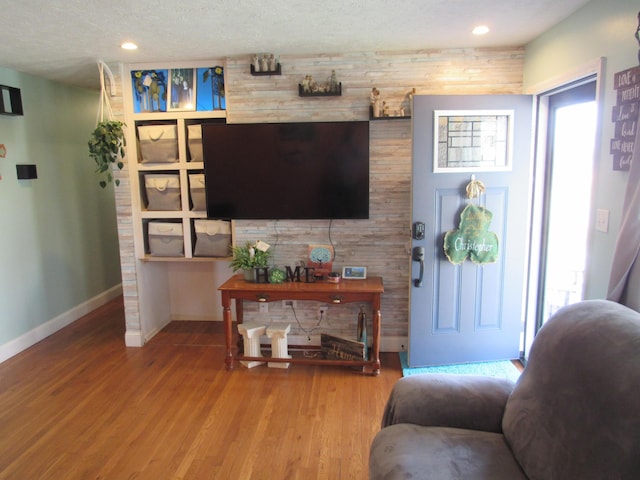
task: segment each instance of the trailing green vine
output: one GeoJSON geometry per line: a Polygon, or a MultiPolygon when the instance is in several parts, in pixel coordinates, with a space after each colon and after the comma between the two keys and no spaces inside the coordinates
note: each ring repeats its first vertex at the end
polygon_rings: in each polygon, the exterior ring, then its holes
{"type": "Polygon", "coordinates": [[[102,188],[106,187],[107,183],[114,181],[115,185],[119,185],[119,179],[113,179],[111,171],[111,165],[116,164],[118,169],[122,169],[124,165],[121,160],[125,155],[126,140],[123,129],[126,125],[119,121],[103,121],[98,123],[96,128],[92,134],[91,139],[88,143],[90,155],[95,161],[97,166],[96,173],[101,174],[106,174],[106,180],[101,180],[99,183],[102,188]]]}

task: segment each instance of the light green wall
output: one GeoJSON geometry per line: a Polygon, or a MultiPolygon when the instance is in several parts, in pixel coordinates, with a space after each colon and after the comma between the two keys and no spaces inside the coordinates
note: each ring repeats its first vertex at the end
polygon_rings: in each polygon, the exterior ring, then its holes
{"type": "Polygon", "coordinates": [[[0,67],[0,84],[21,88],[24,116],[0,116],[0,143],[6,146],[6,158],[0,158],[0,303],[0,345],[20,336],[66,312],[121,282],[113,186],[104,190],[99,187],[92,160],[88,156],[87,140],[95,125],[99,92],[69,87],[0,67]],[[38,176],[36,180],[17,180],[15,164],[36,164],[38,176]]]}
{"type": "Polygon", "coordinates": [[[622,202],[628,173],[612,171],[613,158],[609,151],[610,141],[614,134],[614,127],[611,118],[612,107],[617,103],[613,83],[614,73],[638,65],[638,44],[634,38],[640,2],[629,0],[594,0],[528,45],[526,51],[524,78],[525,89],[565,75],[600,57],[605,59],[600,113],[601,129],[595,167],[596,177],[594,188],[595,195],[593,217],[597,208],[610,210],[610,227],[608,233],[592,232],[589,242],[589,253],[586,283],[586,298],[605,298],[613,252],[620,223],[622,202]]]}

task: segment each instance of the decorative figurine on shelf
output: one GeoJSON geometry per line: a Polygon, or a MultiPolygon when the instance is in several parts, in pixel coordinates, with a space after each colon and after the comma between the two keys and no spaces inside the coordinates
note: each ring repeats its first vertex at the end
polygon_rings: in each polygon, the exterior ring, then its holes
{"type": "Polygon", "coordinates": [[[329,92],[334,93],[338,92],[338,84],[335,70],[332,70],[331,74],[328,80],[329,92]]]}
{"type": "Polygon", "coordinates": [[[386,101],[382,101],[382,116],[384,117],[388,117],[390,116],[389,112],[390,112],[389,106],[387,105],[386,101]]]}
{"type": "Polygon", "coordinates": [[[273,53],[265,53],[263,54],[253,54],[251,57],[251,68],[253,74],[257,73],[266,74],[279,74],[280,67],[277,59],[273,53]]]}
{"type": "Polygon", "coordinates": [[[413,98],[416,92],[416,88],[414,88],[406,94],[403,101],[401,105],[404,112],[403,116],[407,115],[408,117],[411,113],[413,98]]]}
{"type": "Polygon", "coordinates": [[[341,84],[337,81],[335,71],[332,71],[331,75],[327,79],[327,81],[319,83],[315,81],[311,75],[306,75],[299,85],[300,94],[335,95],[341,95],[341,84]]]}
{"type": "Polygon", "coordinates": [[[379,90],[375,87],[373,87],[370,96],[370,104],[372,108],[372,111],[373,117],[377,117],[376,118],[380,116],[380,94],[379,90]]]}
{"type": "Polygon", "coordinates": [[[318,85],[311,75],[309,75],[309,87],[311,92],[316,93],[318,92],[318,85]]]}
{"type": "Polygon", "coordinates": [[[311,75],[306,75],[304,79],[303,79],[301,83],[304,93],[311,93],[311,84],[313,81],[311,75]]]}

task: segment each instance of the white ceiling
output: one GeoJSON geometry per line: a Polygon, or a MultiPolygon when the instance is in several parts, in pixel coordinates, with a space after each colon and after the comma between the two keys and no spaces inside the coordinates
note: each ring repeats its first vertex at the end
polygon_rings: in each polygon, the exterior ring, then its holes
{"type": "Polygon", "coordinates": [[[410,50],[440,48],[518,46],[524,45],[590,1],[588,0],[256,0],[110,0],[0,0],[0,66],[82,87],[98,88],[99,79],[96,62],[154,63],[214,59],[244,54],[271,52],[275,55],[410,50]],[[475,37],[469,32],[477,23],[486,23],[492,31],[484,37],[475,37]],[[118,46],[129,39],[140,45],[137,51],[124,51],[118,46]]]}

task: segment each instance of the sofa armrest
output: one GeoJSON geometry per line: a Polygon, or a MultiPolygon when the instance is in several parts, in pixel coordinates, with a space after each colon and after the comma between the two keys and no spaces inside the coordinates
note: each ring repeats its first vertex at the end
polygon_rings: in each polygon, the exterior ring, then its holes
{"type": "Polygon", "coordinates": [[[502,433],[502,418],[507,400],[514,386],[513,382],[509,380],[484,376],[443,374],[425,374],[411,376],[400,379],[395,385],[385,407],[382,423],[382,427],[400,423],[409,423],[427,426],[437,426],[462,428],[502,433]]]}

